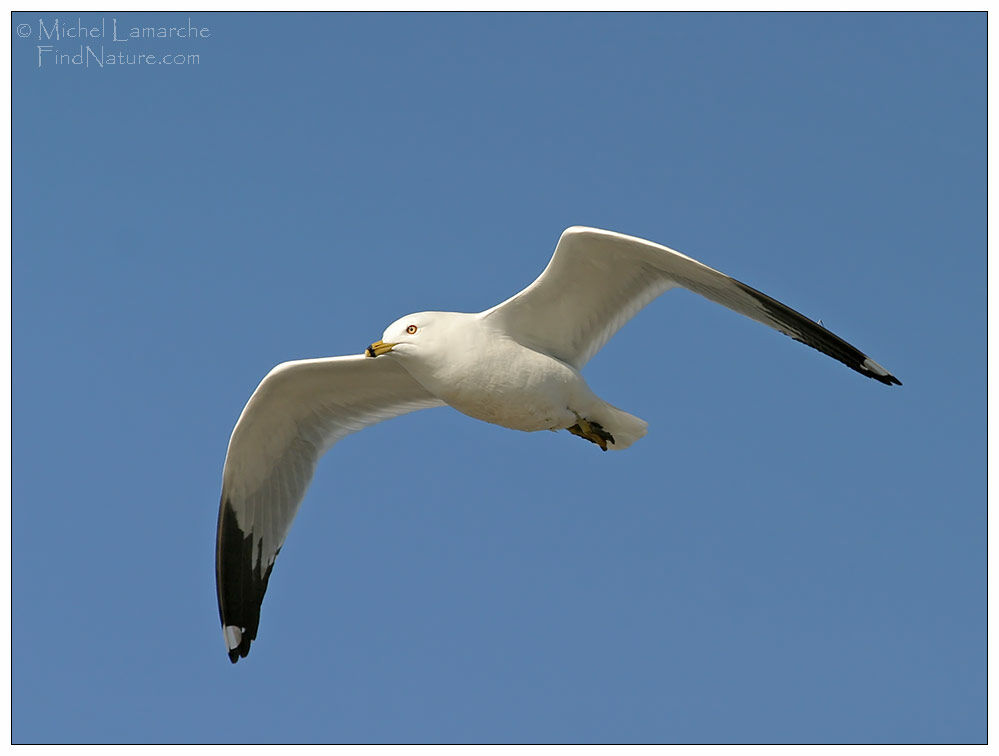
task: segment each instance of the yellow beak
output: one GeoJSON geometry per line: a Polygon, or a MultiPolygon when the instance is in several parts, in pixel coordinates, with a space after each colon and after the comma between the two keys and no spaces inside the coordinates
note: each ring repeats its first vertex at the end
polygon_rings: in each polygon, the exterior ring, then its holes
{"type": "Polygon", "coordinates": [[[369,345],[366,350],[366,355],[369,357],[376,357],[390,352],[396,344],[392,343],[387,343],[380,340],[369,345]]]}

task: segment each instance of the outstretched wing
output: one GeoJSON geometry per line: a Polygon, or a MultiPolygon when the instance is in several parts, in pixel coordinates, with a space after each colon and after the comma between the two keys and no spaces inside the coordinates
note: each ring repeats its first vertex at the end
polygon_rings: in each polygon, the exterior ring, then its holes
{"type": "Polygon", "coordinates": [[[274,561],[312,478],[319,458],[340,439],[375,423],[419,409],[444,405],[415,382],[394,360],[349,356],[289,362],[277,366],[264,378],[247,403],[233,431],[226,456],[217,531],[216,572],[219,609],[227,651],[232,662],[246,656],[258,630],[260,607],[274,561]]]}
{"type": "Polygon", "coordinates": [[[485,318],[495,319],[509,333],[515,334],[524,345],[553,356],[580,369],[638,311],[668,289],[680,286],[777,330],[836,359],[864,375],[889,385],[901,382],[866,355],[815,322],[757,290],[669,248],[631,236],[587,227],[572,227],[563,232],[549,265],[532,284],[505,302],[481,314],[485,318]]]}

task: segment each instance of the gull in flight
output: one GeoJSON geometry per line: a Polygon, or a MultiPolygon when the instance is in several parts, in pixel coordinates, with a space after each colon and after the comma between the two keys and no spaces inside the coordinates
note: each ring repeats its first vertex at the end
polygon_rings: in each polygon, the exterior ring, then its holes
{"type": "Polygon", "coordinates": [[[232,663],[247,655],[258,630],[260,608],[272,567],[315,471],[318,460],[339,440],[372,424],[416,410],[448,405],[471,417],[520,431],[567,430],[606,451],[624,449],[646,434],[646,422],[598,398],[579,371],[630,318],[659,295],[674,287],[683,287],[825,353],[863,375],[887,385],[902,385],[888,370],[820,325],[759,291],[667,247],[633,237],[594,228],[571,227],[562,234],[549,264],[534,283],[501,304],[479,313],[424,312],[408,315],[392,323],[364,354],[285,362],[271,370],[250,397],[232,432],[225,461],[217,532],[216,571],[218,602],[226,649],[232,663]]]}

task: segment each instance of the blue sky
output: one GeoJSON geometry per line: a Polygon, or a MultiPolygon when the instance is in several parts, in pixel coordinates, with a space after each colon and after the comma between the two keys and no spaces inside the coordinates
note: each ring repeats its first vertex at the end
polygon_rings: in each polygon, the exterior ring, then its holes
{"type": "Polygon", "coordinates": [[[248,742],[982,742],[985,738],[986,477],[985,14],[611,15],[190,15],[199,39],[113,41],[111,27],[187,27],[187,13],[80,15],[84,27],[105,22],[104,54],[198,55],[183,65],[73,65],[80,40],[38,41],[57,16],[23,12],[13,16],[13,741],[248,742]],[[213,551],[222,465],[230,431],[257,381],[279,361],[359,352],[399,315],[422,309],[481,311],[523,287],[542,270],[563,227],[590,224],[659,241],[735,276],[815,318],[892,370],[905,385],[890,390],[791,340],[686,292],[670,292],[641,312],[584,371],[599,395],[650,422],[650,434],[626,452],[606,454],[567,433],[515,433],[442,409],[413,414],[347,438],[324,459],[273,572],[253,653],[234,668],[226,658],[215,602],[213,551]]]}

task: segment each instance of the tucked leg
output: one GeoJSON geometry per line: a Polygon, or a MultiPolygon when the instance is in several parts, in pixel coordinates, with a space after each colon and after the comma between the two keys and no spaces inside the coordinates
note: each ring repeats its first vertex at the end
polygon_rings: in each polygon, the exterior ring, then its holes
{"type": "Polygon", "coordinates": [[[598,445],[603,451],[607,451],[607,442],[614,443],[614,437],[609,433],[598,423],[579,418],[579,422],[566,429],[571,433],[598,445]]]}

